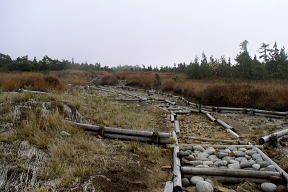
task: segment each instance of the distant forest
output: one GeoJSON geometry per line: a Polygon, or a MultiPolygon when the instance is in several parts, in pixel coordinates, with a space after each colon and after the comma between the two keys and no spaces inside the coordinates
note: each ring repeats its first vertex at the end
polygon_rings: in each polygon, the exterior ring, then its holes
{"type": "Polygon", "coordinates": [[[70,69],[85,70],[95,70],[118,71],[144,71],[185,73],[189,78],[194,79],[217,78],[240,78],[253,80],[274,79],[288,79],[288,63],[286,51],[284,47],[278,48],[276,41],[271,48],[269,44],[263,43],[258,50],[259,54],[259,59],[256,55],[252,58],[247,49],[248,41],[246,40],[240,44],[240,51],[235,59],[236,63],[232,65],[231,58],[226,59],[223,55],[219,60],[210,55],[209,60],[203,52],[201,58],[195,57],[194,61],[187,63],[182,63],[176,64],[172,67],[167,66],[163,67],[139,66],[140,65],[130,66],[125,65],[111,68],[106,66],[102,67],[100,63],[93,64],[83,63],[75,63],[74,61],[53,59],[45,55],[41,60],[37,60],[34,56],[34,60],[29,60],[28,56],[19,57],[14,60],[8,55],[2,54],[0,53],[0,72],[19,71],[30,71],[45,72],[49,71],[70,69]]]}

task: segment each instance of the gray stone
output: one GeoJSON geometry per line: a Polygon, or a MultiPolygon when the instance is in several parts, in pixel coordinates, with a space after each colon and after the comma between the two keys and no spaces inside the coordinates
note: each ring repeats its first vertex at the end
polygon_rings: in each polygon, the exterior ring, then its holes
{"type": "Polygon", "coordinates": [[[245,152],[248,150],[245,148],[240,148],[237,150],[245,152]]]}
{"type": "Polygon", "coordinates": [[[190,184],[189,179],[187,178],[182,178],[182,186],[184,187],[188,187],[190,184]]]}
{"type": "Polygon", "coordinates": [[[209,166],[215,164],[211,161],[205,161],[204,160],[203,165],[208,165],[209,166]]]}
{"type": "Polygon", "coordinates": [[[213,147],[209,147],[205,150],[205,154],[206,153],[210,155],[215,154],[216,151],[215,150],[213,147]]]}
{"type": "Polygon", "coordinates": [[[252,167],[253,163],[251,162],[247,162],[249,161],[241,163],[240,162],[240,167],[241,169],[244,168],[252,167]]]}
{"type": "Polygon", "coordinates": [[[219,158],[224,158],[222,157],[228,156],[228,153],[220,152],[218,153],[217,154],[218,159],[219,158]]]}
{"type": "Polygon", "coordinates": [[[229,163],[225,160],[219,160],[213,163],[215,164],[213,165],[218,166],[225,166],[229,163]]]}
{"type": "Polygon", "coordinates": [[[233,160],[231,160],[227,161],[231,164],[238,163],[239,165],[239,161],[233,160]]]}
{"type": "Polygon", "coordinates": [[[251,159],[252,160],[249,160],[247,161],[253,164],[257,164],[256,163],[255,161],[251,159]]]}
{"type": "Polygon", "coordinates": [[[258,153],[254,153],[252,156],[252,158],[254,158],[256,160],[263,160],[262,156],[258,153]]]}
{"type": "Polygon", "coordinates": [[[197,165],[196,168],[209,168],[209,165],[205,165],[201,164],[203,165],[197,165]]]}
{"type": "Polygon", "coordinates": [[[271,183],[267,183],[269,182],[265,183],[262,183],[261,185],[261,189],[265,192],[272,192],[276,191],[277,187],[275,184],[271,183]]]}
{"type": "Polygon", "coordinates": [[[233,153],[234,153],[236,157],[245,157],[245,152],[241,151],[233,151],[233,153]]]}
{"type": "Polygon", "coordinates": [[[193,148],[193,150],[198,151],[204,152],[206,150],[200,145],[194,145],[193,148]]]}
{"type": "Polygon", "coordinates": [[[206,181],[201,181],[196,184],[196,188],[197,192],[213,192],[214,190],[213,186],[208,182],[206,181]]]}
{"type": "Polygon", "coordinates": [[[228,161],[233,159],[233,157],[227,156],[223,157],[222,160],[224,160],[228,161]]]}
{"type": "Polygon", "coordinates": [[[261,166],[258,164],[253,164],[252,166],[255,170],[259,170],[261,166]]]}
{"type": "Polygon", "coordinates": [[[206,159],[209,155],[207,153],[203,152],[198,154],[197,155],[197,159],[206,159]]]}
{"type": "Polygon", "coordinates": [[[59,133],[63,136],[70,136],[72,135],[68,132],[66,131],[62,131],[59,133]]]}
{"type": "Polygon", "coordinates": [[[237,163],[232,164],[228,164],[228,168],[231,169],[240,169],[240,165],[238,161],[237,163]]]}
{"type": "Polygon", "coordinates": [[[258,153],[254,150],[248,150],[244,153],[247,155],[251,155],[250,156],[254,154],[254,153],[258,153]]]}
{"type": "Polygon", "coordinates": [[[277,171],[273,165],[270,165],[264,168],[261,168],[260,171],[268,171],[277,172],[277,171]]]}
{"type": "Polygon", "coordinates": [[[253,158],[249,155],[245,155],[245,158],[249,160],[249,159],[253,158]]]}
{"type": "Polygon", "coordinates": [[[214,162],[220,159],[215,155],[211,155],[209,156],[208,157],[209,160],[214,162]]]}
{"type": "Polygon", "coordinates": [[[212,185],[212,187],[214,187],[214,183],[211,179],[207,178],[204,180],[212,185]]]}
{"type": "Polygon", "coordinates": [[[236,157],[235,160],[239,162],[243,161],[241,160],[244,159],[248,160],[244,157],[236,157]]]}
{"type": "Polygon", "coordinates": [[[190,182],[194,185],[195,185],[199,182],[204,181],[203,177],[197,176],[193,176],[192,178],[191,176],[190,182]]]}
{"type": "Polygon", "coordinates": [[[186,146],[182,148],[183,151],[187,151],[188,150],[192,151],[193,149],[193,147],[191,146],[186,146]]]}
{"type": "Polygon", "coordinates": [[[240,164],[243,163],[245,163],[249,161],[247,159],[243,157],[240,162],[240,164]]]}
{"type": "Polygon", "coordinates": [[[236,151],[238,149],[234,146],[230,146],[226,148],[229,149],[231,151],[236,151]]]}
{"type": "Polygon", "coordinates": [[[188,153],[190,152],[185,151],[179,151],[177,154],[177,156],[181,158],[182,157],[191,155],[188,153]]]}
{"type": "Polygon", "coordinates": [[[270,163],[266,161],[256,161],[261,167],[262,168],[266,167],[270,165],[270,163]]]}
{"type": "Polygon", "coordinates": [[[189,161],[191,161],[195,160],[195,157],[193,155],[189,155],[189,156],[182,157],[189,161]]]}

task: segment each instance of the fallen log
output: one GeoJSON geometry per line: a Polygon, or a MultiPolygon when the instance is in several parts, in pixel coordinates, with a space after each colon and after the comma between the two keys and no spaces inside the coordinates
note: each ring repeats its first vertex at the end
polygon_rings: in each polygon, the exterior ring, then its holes
{"type": "Polygon", "coordinates": [[[19,92],[27,93],[40,94],[48,94],[48,92],[36,91],[27,90],[23,89],[20,89],[19,92]]]}
{"type": "Polygon", "coordinates": [[[177,154],[179,151],[179,146],[177,145],[176,144],[173,150],[173,192],[178,192],[182,191],[182,186],[181,169],[181,165],[179,157],[178,158],[177,154]]]}
{"type": "Polygon", "coordinates": [[[272,176],[281,176],[280,172],[265,171],[243,170],[241,169],[230,169],[210,168],[199,168],[183,166],[182,165],[181,170],[183,174],[193,175],[197,175],[216,176],[227,176],[238,177],[257,178],[263,178],[268,179],[272,176]]]}
{"type": "Polygon", "coordinates": [[[257,147],[253,147],[253,149],[254,149],[261,155],[263,159],[267,161],[275,167],[277,171],[281,173],[281,174],[285,179],[288,186],[288,174],[271,159],[263,152],[258,148],[257,147]]]}
{"type": "Polygon", "coordinates": [[[268,142],[271,138],[275,137],[278,138],[283,136],[287,134],[288,134],[288,129],[283,129],[285,130],[278,131],[273,133],[269,135],[263,136],[263,137],[259,139],[259,144],[263,144],[262,145],[266,142],[268,142]]]}

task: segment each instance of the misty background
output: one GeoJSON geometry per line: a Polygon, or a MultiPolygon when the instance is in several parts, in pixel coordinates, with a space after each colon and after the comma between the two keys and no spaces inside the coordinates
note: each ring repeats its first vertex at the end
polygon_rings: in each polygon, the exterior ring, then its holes
{"type": "Polygon", "coordinates": [[[39,60],[45,55],[54,58],[71,60],[73,57],[76,62],[100,63],[107,66],[126,65],[134,65],[171,66],[175,63],[192,61],[196,55],[201,56],[203,50],[207,56],[213,55],[217,57],[224,55],[232,58],[232,63],[240,50],[239,45],[245,39],[249,41],[248,50],[253,57],[263,42],[268,43],[272,46],[276,40],[279,47],[287,47],[288,41],[287,36],[288,26],[285,20],[288,16],[287,8],[288,0],[217,0],[204,0],[200,1],[188,0],[92,0],[0,0],[0,52],[15,57],[27,55],[32,59],[35,55],[39,60]]]}

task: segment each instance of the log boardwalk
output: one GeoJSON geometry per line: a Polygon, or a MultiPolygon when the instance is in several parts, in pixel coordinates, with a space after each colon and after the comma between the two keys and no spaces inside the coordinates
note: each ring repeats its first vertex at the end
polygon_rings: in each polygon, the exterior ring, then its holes
{"type": "MultiPolygon", "coordinates": [[[[187,187],[193,185],[192,178],[195,176],[203,176],[202,179],[208,181],[207,176],[219,182],[232,183],[239,183],[245,181],[256,183],[274,182],[276,178],[283,183],[287,185],[288,181],[288,177],[287,173],[261,150],[263,148],[262,144],[269,141],[273,137],[282,137],[288,134],[287,129],[262,137],[259,141],[260,145],[253,145],[248,141],[242,139],[241,133],[238,133],[236,129],[222,119],[214,117],[214,113],[242,113],[277,118],[288,118],[288,112],[282,112],[270,111],[247,108],[219,107],[203,105],[189,102],[185,98],[157,91],[147,91],[140,89],[124,86],[118,87],[112,87],[114,92],[125,96],[125,98],[117,99],[118,101],[129,102],[144,102],[169,113],[168,118],[173,128],[170,133],[141,131],[107,127],[70,122],[69,123],[80,127],[92,134],[97,134],[109,138],[131,140],[161,144],[165,145],[171,149],[172,157],[172,177],[165,183],[164,192],[180,192],[187,187]],[[186,126],[181,120],[181,117],[192,116],[196,114],[204,116],[213,126],[221,125],[223,134],[228,135],[232,139],[206,138],[203,136],[196,136],[183,135],[183,131],[186,126]],[[182,143],[181,137],[189,139],[191,143],[182,143]],[[125,89],[126,93],[119,91],[125,89]]],[[[101,87],[101,91],[108,88],[101,87]]]]}

